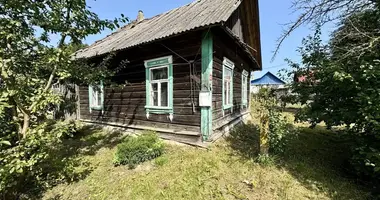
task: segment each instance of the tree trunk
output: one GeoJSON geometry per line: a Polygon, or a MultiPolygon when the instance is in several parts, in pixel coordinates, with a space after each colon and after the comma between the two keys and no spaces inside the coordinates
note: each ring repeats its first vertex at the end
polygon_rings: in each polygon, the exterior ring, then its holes
{"type": "Polygon", "coordinates": [[[27,114],[25,113],[23,114],[24,118],[23,123],[23,127],[21,133],[21,134],[23,137],[24,138],[25,138],[30,124],[30,116],[27,114]]]}

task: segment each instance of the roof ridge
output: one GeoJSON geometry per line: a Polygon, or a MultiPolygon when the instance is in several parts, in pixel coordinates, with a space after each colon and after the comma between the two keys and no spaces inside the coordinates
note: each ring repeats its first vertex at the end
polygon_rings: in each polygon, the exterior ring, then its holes
{"type": "Polygon", "coordinates": [[[235,10],[238,3],[243,0],[195,0],[187,4],[176,8],[174,8],[138,22],[137,24],[135,19],[129,23],[124,25],[108,35],[76,53],[76,58],[92,57],[108,53],[112,51],[116,51],[151,42],[171,36],[186,32],[195,29],[217,24],[227,20],[235,10]]]}
{"type": "MultiPolygon", "coordinates": [[[[121,31],[127,27],[134,24],[137,20],[132,20],[131,22],[126,24],[119,28],[115,31],[105,36],[104,38],[97,40],[92,44],[86,48],[86,49],[105,40],[108,37],[120,32],[121,31]]],[[[167,11],[153,16],[149,18],[147,18],[137,23],[136,25],[141,23],[144,22],[151,20],[154,18],[164,15],[170,12],[180,8],[188,6],[194,3],[198,3],[202,0],[193,0],[192,2],[182,6],[171,9],[167,11]]],[[[206,0],[203,0],[204,1],[206,0]]]]}

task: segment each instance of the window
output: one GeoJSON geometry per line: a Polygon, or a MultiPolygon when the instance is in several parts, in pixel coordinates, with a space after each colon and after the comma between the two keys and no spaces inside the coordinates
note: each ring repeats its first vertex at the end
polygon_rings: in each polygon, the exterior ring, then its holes
{"type": "Polygon", "coordinates": [[[233,77],[234,63],[226,58],[224,58],[223,65],[223,89],[222,87],[223,95],[222,93],[223,99],[223,109],[228,109],[233,107],[233,77]]]}
{"type": "Polygon", "coordinates": [[[247,87],[248,83],[248,72],[245,70],[243,70],[242,75],[242,104],[243,106],[247,106],[248,102],[248,85],[247,87]]]}
{"type": "Polygon", "coordinates": [[[167,56],[169,57],[164,57],[145,61],[146,73],[146,106],[145,106],[148,118],[150,113],[161,114],[165,114],[167,113],[172,115],[173,111],[173,93],[172,60],[172,56],[167,56]]]}
{"type": "Polygon", "coordinates": [[[168,107],[169,84],[168,71],[169,67],[167,66],[163,66],[165,67],[151,68],[150,71],[151,76],[150,79],[150,85],[151,91],[150,89],[151,95],[151,105],[155,107],[168,107]]]}
{"type": "Polygon", "coordinates": [[[90,85],[89,88],[89,102],[90,112],[93,110],[103,110],[104,94],[104,92],[103,85],[102,80],[99,85],[90,85]]]}

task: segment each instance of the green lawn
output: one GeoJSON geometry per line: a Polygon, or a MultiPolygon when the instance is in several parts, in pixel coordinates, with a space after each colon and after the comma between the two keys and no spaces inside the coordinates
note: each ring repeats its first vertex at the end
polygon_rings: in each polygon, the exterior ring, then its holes
{"type": "MultiPolygon", "coordinates": [[[[284,199],[370,199],[369,193],[364,188],[356,184],[342,173],[346,154],[346,141],[322,128],[311,130],[303,127],[300,134],[292,143],[285,156],[278,156],[272,165],[264,166],[255,163],[251,157],[243,156],[248,152],[241,152],[231,147],[238,146],[231,141],[220,141],[212,145],[208,150],[170,143],[166,146],[166,153],[161,157],[149,162],[144,163],[133,170],[123,166],[114,167],[112,161],[116,145],[122,137],[119,133],[109,133],[99,130],[87,130],[73,139],[67,141],[68,152],[67,157],[71,157],[79,163],[75,171],[79,178],[71,183],[61,184],[43,193],[43,199],[146,199],[284,199]]],[[[252,151],[256,147],[244,144],[249,147],[245,151],[252,151]]]]}

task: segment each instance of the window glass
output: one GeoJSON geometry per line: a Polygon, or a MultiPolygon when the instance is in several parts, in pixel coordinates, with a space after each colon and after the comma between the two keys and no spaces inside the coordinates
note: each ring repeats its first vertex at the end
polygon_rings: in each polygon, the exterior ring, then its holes
{"type": "Polygon", "coordinates": [[[93,86],[93,90],[91,98],[92,98],[92,106],[97,106],[98,105],[97,98],[97,93],[98,93],[93,86]]]}
{"type": "Polygon", "coordinates": [[[169,87],[168,80],[168,67],[158,67],[160,68],[155,68],[151,69],[151,74],[150,78],[151,78],[150,82],[151,82],[152,102],[152,106],[161,107],[168,107],[168,85],[169,87]]]}
{"type": "Polygon", "coordinates": [[[161,91],[160,96],[161,94],[161,106],[163,107],[167,107],[168,105],[168,84],[167,82],[163,82],[162,84],[161,82],[161,91]]]}
{"type": "Polygon", "coordinates": [[[151,80],[157,80],[164,79],[168,79],[168,68],[166,67],[162,68],[152,69],[151,72],[151,80]]]}
{"type": "Polygon", "coordinates": [[[224,90],[224,97],[225,99],[224,100],[225,104],[229,104],[229,82],[225,81],[224,90]]]}
{"type": "Polygon", "coordinates": [[[146,113],[148,119],[150,113],[161,114],[171,114],[171,121],[173,117],[173,63],[173,56],[167,56],[165,57],[157,58],[144,61],[146,69],[146,98],[146,113]]]}
{"type": "Polygon", "coordinates": [[[231,105],[232,103],[231,89],[232,75],[232,69],[228,68],[229,67],[224,67],[224,92],[223,90],[224,96],[224,101],[225,105],[231,105]]]}
{"type": "Polygon", "coordinates": [[[102,93],[98,91],[97,92],[97,99],[96,97],[97,101],[97,106],[101,106],[101,101],[102,103],[101,97],[102,99],[102,93]]]}
{"type": "Polygon", "coordinates": [[[90,94],[89,95],[90,105],[90,109],[100,109],[103,105],[102,106],[103,100],[103,92],[102,85],[97,85],[95,86],[89,86],[89,90],[90,94]]]}
{"type": "Polygon", "coordinates": [[[242,74],[242,103],[243,105],[247,105],[248,101],[248,72],[244,70],[242,74]]]}
{"type": "Polygon", "coordinates": [[[159,106],[158,103],[158,83],[152,83],[152,96],[151,94],[152,101],[152,105],[155,106],[159,106]]]}
{"type": "Polygon", "coordinates": [[[231,81],[231,69],[227,68],[226,66],[225,69],[225,80],[227,81],[231,81]]]}

